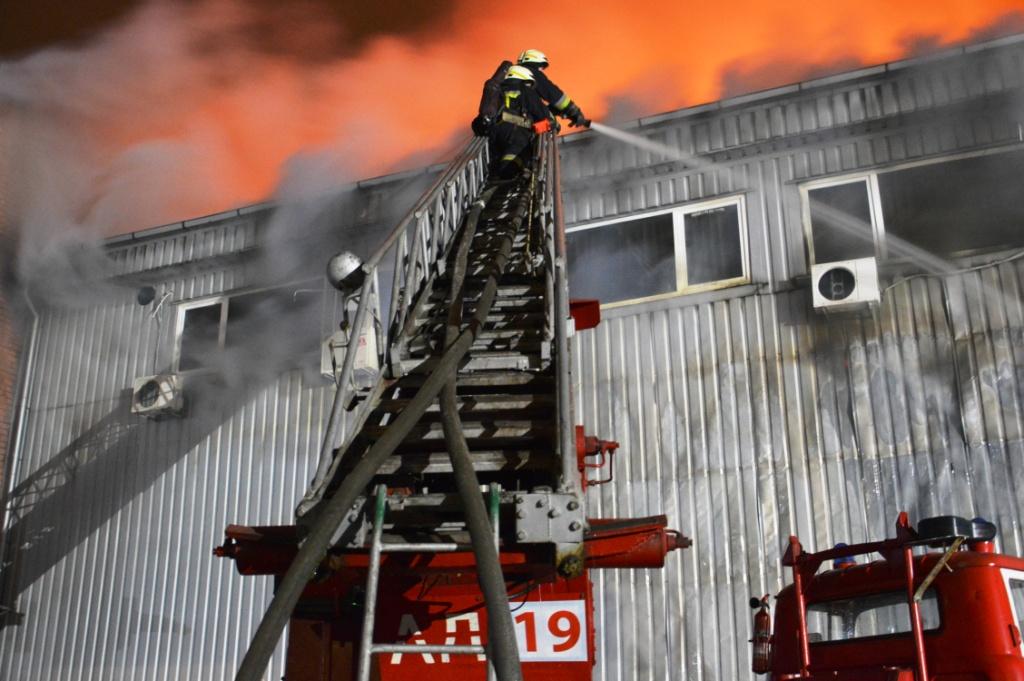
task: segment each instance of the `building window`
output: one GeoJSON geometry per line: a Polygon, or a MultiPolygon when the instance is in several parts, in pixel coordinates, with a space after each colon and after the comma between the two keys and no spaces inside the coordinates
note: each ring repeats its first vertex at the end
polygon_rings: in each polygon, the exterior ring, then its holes
{"type": "Polygon", "coordinates": [[[874,256],[882,227],[878,202],[877,179],[872,175],[810,184],[801,187],[805,225],[809,227],[808,242],[812,262],[820,263],[874,256]]]}
{"type": "Polygon", "coordinates": [[[605,304],[625,303],[671,295],[725,287],[749,282],[744,203],[741,196],[723,200],[700,203],[642,217],[583,226],[567,230],[570,290],[573,296],[599,299],[605,304]]]}
{"type": "Polygon", "coordinates": [[[320,311],[322,296],[316,289],[294,289],[290,287],[258,291],[231,296],[228,300],[228,312],[226,320],[225,345],[229,351],[272,358],[279,368],[295,367],[306,361],[313,363],[318,362],[321,337],[320,311]]]}
{"type": "Polygon", "coordinates": [[[190,303],[181,306],[178,319],[177,371],[186,371],[205,368],[209,366],[211,359],[217,355],[224,346],[225,336],[226,300],[221,299],[190,303]]]}
{"type": "MultiPolygon", "coordinates": [[[[994,250],[1024,245],[1024,197],[1021,193],[1020,183],[1024,173],[1024,152],[991,154],[879,173],[878,180],[888,239],[897,238],[941,256],[965,255],[975,251],[994,250]]],[[[891,248],[892,255],[899,255],[898,249],[891,248]]]]}
{"type": "Polygon", "coordinates": [[[179,306],[176,352],[176,371],[187,371],[225,366],[236,368],[243,365],[238,363],[249,353],[261,361],[282,369],[298,366],[305,361],[312,363],[318,360],[321,331],[320,324],[320,296],[318,291],[306,289],[295,290],[290,287],[257,291],[190,302],[179,306]],[[224,362],[225,353],[230,353],[234,361],[224,362]]]}
{"type": "Polygon", "coordinates": [[[800,187],[804,222],[811,264],[875,256],[898,259],[911,257],[923,250],[942,258],[1024,246],[1024,202],[1019,187],[1020,177],[1024,176],[1024,151],[1017,150],[920,163],[866,174],[808,183],[800,187]]]}
{"type": "Polygon", "coordinates": [[[676,290],[673,219],[671,213],[606,225],[602,227],[570,232],[567,236],[568,243],[570,288],[574,296],[594,298],[607,302],[649,297],[676,290]]]}
{"type": "Polygon", "coordinates": [[[725,206],[683,214],[681,225],[685,247],[685,284],[690,287],[718,282],[730,282],[745,278],[744,252],[738,203],[725,206]]]}

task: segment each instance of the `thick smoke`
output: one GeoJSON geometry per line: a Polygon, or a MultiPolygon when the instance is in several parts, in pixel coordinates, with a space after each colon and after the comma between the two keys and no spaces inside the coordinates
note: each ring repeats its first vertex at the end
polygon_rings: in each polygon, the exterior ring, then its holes
{"type": "MultiPolygon", "coordinates": [[[[150,2],[82,45],[49,49],[0,65],[0,109],[3,113],[4,155],[12,178],[6,185],[8,220],[20,239],[17,276],[41,297],[73,302],[78,291],[101,292],[78,283],[95,281],[103,272],[106,260],[97,244],[101,237],[216,212],[273,196],[284,169],[302,163],[296,152],[340,159],[314,180],[320,190],[393,169],[414,149],[429,158],[436,139],[446,144],[445,134],[424,134],[417,142],[400,133],[398,109],[382,106],[381,78],[372,76],[373,65],[387,60],[410,61],[405,44],[383,37],[370,46],[369,67],[345,58],[311,62],[291,49],[259,49],[252,39],[254,28],[267,23],[266,17],[242,2],[216,1],[182,5],[150,2]]],[[[290,33],[316,44],[344,43],[344,32],[294,8],[271,13],[282,21],[274,36],[290,33]]],[[[285,199],[294,204],[294,182],[283,190],[285,199]]]]}

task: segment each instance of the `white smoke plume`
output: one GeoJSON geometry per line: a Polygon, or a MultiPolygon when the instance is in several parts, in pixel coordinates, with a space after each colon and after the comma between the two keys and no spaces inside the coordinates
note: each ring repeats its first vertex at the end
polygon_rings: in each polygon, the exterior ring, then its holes
{"type": "MultiPolygon", "coordinates": [[[[342,32],[300,5],[267,13],[233,0],[208,0],[188,4],[150,2],[82,45],[50,48],[0,65],[0,107],[5,160],[12,177],[6,184],[8,221],[20,240],[17,277],[42,295],[66,296],[81,287],[65,285],[80,275],[93,279],[105,265],[98,243],[102,237],[217,212],[272,197],[290,158],[301,149],[305,156],[291,161],[291,167],[311,156],[334,160],[315,179],[317,188],[338,187],[360,177],[383,173],[400,164],[411,143],[399,124],[402,113],[373,99],[386,85],[358,60],[338,57],[313,62],[253,43],[249,35],[255,22],[278,21],[283,27],[274,34],[326,46],[343,39],[342,32]]],[[[366,48],[375,54],[370,64],[411,58],[402,42],[384,38],[366,48]]],[[[286,195],[294,196],[294,181],[286,195]]]]}

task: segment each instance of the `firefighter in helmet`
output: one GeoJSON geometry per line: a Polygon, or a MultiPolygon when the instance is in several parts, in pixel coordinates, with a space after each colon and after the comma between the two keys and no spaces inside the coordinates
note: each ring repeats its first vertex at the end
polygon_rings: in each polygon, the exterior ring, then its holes
{"type": "Polygon", "coordinates": [[[518,65],[529,69],[533,75],[536,83],[535,88],[537,93],[547,104],[552,114],[566,118],[570,121],[570,127],[584,126],[589,127],[590,123],[576,103],[546,76],[545,70],[549,64],[548,59],[544,53],[535,49],[528,49],[519,54],[518,65]]]}
{"type": "Polygon", "coordinates": [[[547,109],[535,90],[536,79],[530,69],[514,65],[508,68],[501,83],[501,111],[489,131],[490,154],[492,165],[492,175],[502,179],[509,179],[520,173],[531,159],[534,135],[550,130],[550,119],[547,109]]]}

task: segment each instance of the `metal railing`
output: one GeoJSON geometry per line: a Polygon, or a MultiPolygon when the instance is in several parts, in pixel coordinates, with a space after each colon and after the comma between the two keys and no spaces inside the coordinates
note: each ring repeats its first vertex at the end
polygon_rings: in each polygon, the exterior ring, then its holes
{"type": "Polygon", "coordinates": [[[567,327],[570,316],[566,240],[560,186],[560,160],[555,133],[548,133],[539,140],[541,160],[540,172],[542,179],[540,203],[544,220],[545,294],[549,298],[546,338],[553,343],[556,371],[558,452],[562,466],[560,491],[581,493],[582,489],[576,457],[574,406],[572,400],[571,359],[567,327]]]}
{"type": "Polygon", "coordinates": [[[488,151],[486,139],[477,137],[455,158],[361,267],[363,282],[359,292],[350,297],[356,306],[350,337],[321,451],[317,470],[309,490],[297,507],[297,515],[302,516],[319,502],[339,463],[334,455],[346,408],[355,396],[353,375],[359,340],[371,321],[371,331],[377,334],[376,343],[379,370],[367,397],[351,419],[348,440],[358,432],[385,383],[385,378],[399,371],[396,351],[405,341],[402,336],[421,296],[429,293],[433,279],[444,272],[446,254],[471,203],[481,190],[487,179],[488,151]],[[381,287],[381,279],[391,285],[384,296],[381,287]]]}

